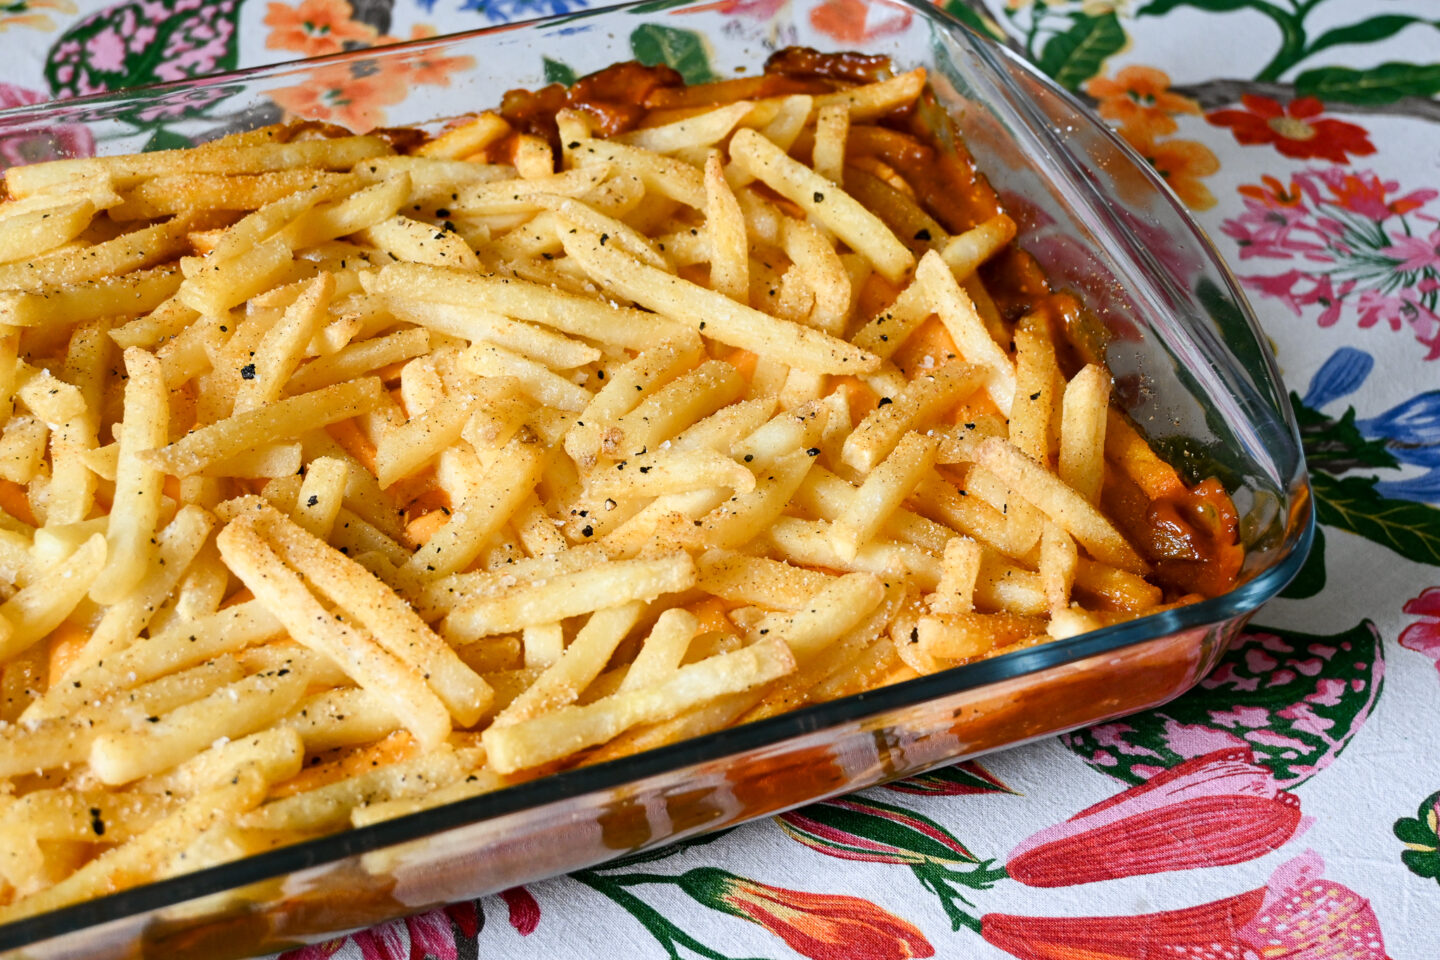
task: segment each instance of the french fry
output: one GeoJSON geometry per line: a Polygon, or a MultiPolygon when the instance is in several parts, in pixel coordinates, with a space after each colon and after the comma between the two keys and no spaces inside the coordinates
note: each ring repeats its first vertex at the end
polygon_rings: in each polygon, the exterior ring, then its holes
{"type": "Polygon", "coordinates": [[[219,545],[225,561],[270,612],[281,621],[292,638],[336,662],[359,685],[381,699],[422,745],[438,745],[450,731],[450,718],[446,708],[415,671],[378,646],[373,639],[334,619],[256,532],[253,522],[242,517],[228,524],[219,536],[219,545]]]}
{"type": "Polygon", "coordinates": [[[330,170],[347,170],[360,161],[393,152],[383,139],[371,136],[348,137],[199,150],[171,150],[124,156],[51,161],[7,170],[6,185],[11,196],[23,198],[80,178],[91,176],[108,176],[118,187],[159,175],[214,173],[260,173],[277,170],[318,167],[330,170]]]}
{"type": "Polygon", "coordinates": [[[171,475],[183,476],[195,473],[209,465],[271,442],[297,436],[305,432],[373,410],[382,400],[381,384],[378,378],[365,378],[304,393],[256,410],[240,413],[193,432],[163,448],[143,451],[136,456],[146,465],[171,475]]]}
{"type": "Polygon", "coordinates": [[[482,737],[490,764],[499,772],[505,773],[539,765],[609,739],[638,724],[663,720],[699,702],[745,691],[792,671],[795,662],[784,642],[778,638],[680,668],[659,684],[622,692],[587,706],[568,707],[510,726],[492,726],[482,737]]]}
{"type": "Polygon", "coordinates": [[[649,601],[663,594],[679,592],[693,585],[696,578],[695,565],[687,554],[679,552],[661,558],[600,563],[582,570],[512,588],[499,595],[461,603],[446,616],[442,633],[454,642],[520,630],[527,626],[546,623],[637,600],[649,601]]]}
{"type": "Polygon", "coordinates": [[[862,373],[874,368],[878,361],[849,344],[809,328],[782,321],[745,306],[718,293],[644,265],[620,251],[606,248],[598,236],[582,231],[563,236],[566,251],[602,283],[619,294],[679,323],[687,322],[681,318],[705,317],[695,322],[701,334],[729,345],[775,358],[790,365],[825,373],[862,373]]]}
{"type": "Polygon", "coordinates": [[[302,673],[282,669],[271,673],[256,674],[216,690],[208,696],[167,713],[146,726],[122,733],[102,733],[90,746],[88,765],[101,782],[111,786],[127,783],[145,775],[169,769],[218,739],[240,737],[266,727],[286,714],[302,695],[307,680],[302,673]]]}
{"type": "Polygon", "coordinates": [[[1104,457],[1110,385],[1109,375],[1097,365],[1086,365],[1064,388],[1058,469],[1060,478],[1092,504],[1098,504],[1104,473],[1104,457]]]}
{"type": "Polygon", "coordinates": [[[484,681],[465,666],[454,653],[405,602],[361,566],[270,507],[252,501],[244,508],[258,518],[258,525],[277,554],[292,568],[305,571],[305,578],[370,632],[386,650],[422,675],[461,726],[472,725],[488,705],[492,693],[484,681]]]}
{"type": "Polygon", "coordinates": [[[977,461],[992,471],[1013,489],[1064,529],[1095,558],[1134,574],[1142,573],[1148,568],[1144,561],[1105,517],[1077,492],[1037,465],[1011,444],[997,439],[988,439],[980,443],[977,461]]]}
{"type": "Polygon", "coordinates": [[[1016,393],[1015,365],[991,336],[969,297],[956,281],[953,273],[937,254],[931,252],[922,257],[916,272],[916,279],[926,291],[930,307],[938,316],[958,348],[963,358],[985,368],[987,388],[994,405],[1008,416],[1016,393]]]}
{"type": "Polygon", "coordinates": [[[119,444],[114,502],[108,527],[105,565],[89,590],[96,602],[112,603],[124,596],[139,582],[154,552],[154,536],[158,525],[163,476],[145,457],[168,440],[168,396],[160,375],[159,364],[152,355],[132,347],[125,354],[127,377],[123,418],[119,444]]]}
{"type": "Polygon", "coordinates": [[[749,270],[749,250],[743,214],[733,191],[725,178],[719,150],[712,150],[707,159],[705,169],[706,207],[706,237],[710,267],[709,283],[713,289],[742,304],[748,304],[749,270]]]}
{"type": "Polygon", "coordinates": [[[540,674],[529,687],[497,714],[491,728],[522,722],[575,701],[599,675],[619,645],[637,622],[646,607],[641,601],[632,601],[596,610],[570,643],[540,674]]]}
{"type": "Polygon", "coordinates": [[[865,479],[858,492],[831,525],[830,534],[831,542],[839,556],[846,561],[853,561],[862,545],[870,541],[934,464],[937,443],[931,438],[912,432],[904,435],[894,449],[865,479]]]}
{"type": "Polygon", "coordinates": [[[561,332],[625,348],[638,349],[661,342],[675,332],[674,324],[658,323],[646,313],[511,278],[474,275],[464,271],[413,264],[396,263],[381,268],[378,273],[361,277],[368,291],[394,298],[412,298],[459,305],[482,303],[502,316],[552,327],[561,332]]]}

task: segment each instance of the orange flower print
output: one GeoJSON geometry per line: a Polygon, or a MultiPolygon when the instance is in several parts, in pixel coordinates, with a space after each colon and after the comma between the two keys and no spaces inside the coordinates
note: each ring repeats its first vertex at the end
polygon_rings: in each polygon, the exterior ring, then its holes
{"type": "Polygon", "coordinates": [[[297,8],[283,3],[269,3],[264,25],[272,28],[266,40],[266,48],[299,52],[307,56],[320,56],[344,51],[346,40],[368,46],[376,40],[376,32],[373,27],[352,19],[353,10],[346,0],[303,0],[297,8]]]}
{"type": "Polygon", "coordinates": [[[0,2],[0,34],[12,27],[25,27],[45,31],[54,31],[56,24],[49,14],[41,11],[54,11],[61,14],[75,14],[78,8],[74,0],[12,0],[12,2],[0,2]]]}
{"type": "MultiPolygon", "coordinates": [[[[476,60],[469,56],[444,57],[445,48],[434,48],[428,50],[418,51],[386,64],[384,68],[397,74],[409,83],[450,86],[451,74],[474,69],[476,60]]],[[[438,35],[435,27],[423,24],[412,27],[410,41],[429,39],[438,35]]],[[[382,36],[376,40],[376,46],[404,42],[400,37],[382,36]]]]}
{"type": "Polygon", "coordinates": [[[1120,134],[1160,175],[1186,206],[1196,210],[1208,210],[1216,204],[1216,198],[1200,179],[1218,172],[1221,163],[1207,146],[1197,141],[1182,139],[1158,141],[1140,131],[1122,127],[1120,134]]]}
{"type": "Polygon", "coordinates": [[[1117,123],[1122,127],[1132,128],[1152,136],[1174,133],[1178,127],[1172,115],[1182,113],[1198,115],[1202,112],[1196,101],[1169,91],[1170,79],[1164,71],[1144,66],[1129,66],[1120,70],[1114,78],[1096,77],[1086,84],[1085,90],[1099,101],[1098,111],[1102,117],[1117,123]]]}
{"type": "MultiPolygon", "coordinates": [[[[402,102],[407,92],[403,77],[390,71],[358,72],[349,64],[333,64],[311,70],[300,85],[269,91],[272,100],[289,113],[304,119],[337,123],[357,132],[365,132],[385,123],[384,107],[402,102]]],[[[364,70],[368,65],[358,64],[354,66],[364,70]]]]}
{"type": "Polygon", "coordinates": [[[1262,185],[1242,185],[1236,189],[1241,195],[1254,200],[1271,209],[1292,208],[1302,206],[1304,199],[1304,194],[1298,183],[1292,179],[1288,187],[1284,185],[1275,177],[1268,175],[1261,175],[1262,185]]]}

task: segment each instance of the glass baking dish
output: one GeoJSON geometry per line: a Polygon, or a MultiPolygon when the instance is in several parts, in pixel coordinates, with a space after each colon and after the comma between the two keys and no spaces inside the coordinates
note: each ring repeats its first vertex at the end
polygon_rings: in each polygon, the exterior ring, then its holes
{"type": "Polygon", "coordinates": [[[817,29],[822,0],[792,0],[772,13],[726,14],[735,4],[648,2],[0,114],[0,157],[33,159],[136,151],[185,137],[195,142],[280,119],[280,102],[317,120],[337,117],[336,85],[445,62],[449,83],[413,83],[402,101],[379,112],[348,114],[350,123],[437,127],[439,119],[497,104],[503,92],[632,58],[665,56],[692,80],[758,71],[771,50],[790,44],[887,54],[900,69],[923,66],[981,168],[1021,226],[1019,242],[1038,258],[1057,287],[1073,290],[1108,329],[1116,401],[1188,479],[1218,475],[1237,504],[1247,555],[1239,585],[1223,596],[1076,637],[1016,652],[603,764],[582,767],[450,805],[133,889],[0,927],[4,956],[222,958],[275,951],[451,901],[477,896],[1015,744],[1158,705],[1186,691],[1209,671],[1252,612],[1298,571],[1313,536],[1313,510],[1295,423],[1263,335],[1215,250],[1153,171],[1071,99],[1006,50],[973,34],[925,1],[870,0],[871,40],[838,43],[817,29]]]}

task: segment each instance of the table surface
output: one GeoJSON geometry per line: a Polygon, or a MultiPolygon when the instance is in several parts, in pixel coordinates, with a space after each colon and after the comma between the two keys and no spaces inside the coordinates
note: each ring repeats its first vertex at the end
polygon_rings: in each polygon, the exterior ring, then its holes
{"type": "MultiPolygon", "coordinates": [[[[1440,955],[1440,508],[1440,100],[1440,4],[1420,0],[945,0],[948,10],[1020,50],[1087,100],[1160,171],[1209,232],[1241,281],[1274,345],[1304,431],[1322,526],[1311,561],[1197,691],[1157,710],[747,826],[670,851],[648,863],[588,871],[414,917],[283,955],[287,958],[587,958],[621,948],[627,958],[794,958],[1014,957],[1050,960],[1181,957],[1317,960],[1432,960],[1440,955]],[[1094,862],[1105,862],[1120,878],[1078,884],[1094,862]]],[[[164,80],[167,63],[188,73],[265,63],[580,9],[586,0],[144,0],[112,4],[71,0],[0,0],[1,106],[164,80]],[[167,36],[175,25],[192,30],[191,46],[158,65],[142,37],[167,36]]],[[[842,45],[890,28],[902,11],[857,0],[828,0],[813,22],[842,45]]],[[[765,19],[784,0],[720,0],[738,27],[765,19]]],[[[355,115],[384,108],[350,90],[355,115]]]]}

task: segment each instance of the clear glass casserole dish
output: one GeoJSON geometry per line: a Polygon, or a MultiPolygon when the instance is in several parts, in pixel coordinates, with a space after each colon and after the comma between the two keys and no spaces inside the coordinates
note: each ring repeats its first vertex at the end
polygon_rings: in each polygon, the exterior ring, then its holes
{"type": "MultiPolygon", "coordinates": [[[[1017,743],[1159,705],[1189,689],[1210,670],[1253,610],[1278,592],[1301,565],[1313,532],[1313,512],[1296,427],[1263,336],[1223,263],[1159,178],[1063,93],[1003,49],[980,39],[928,4],[875,0],[868,17],[889,27],[863,44],[864,52],[889,55],[901,70],[923,65],[977,163],[1020,223],[1019,243],[1036,256],[1056,287],[1073,291],[1108,330],[1116,401],[1189,480],[1218,475],[1238,508],[1247,558],[1237,587],[1211,600],[602,764],[575,769],[453,804],[115,894],[0,927],[0,952],[27,957],[223,957],[265,953],[455,900],[477,896],[1017,743]]],[[[271,122],[298,103],[294,90],[330,90],[336,70],[354,78],[440,60],[472,65],[452,71],[449,85],[416,85],[383,122],[434,128],[441,118],[494,105],[507,88],[542,86],[562,63],[579,74],[662,50],[684,70],[723,76],[757,70],[772,48],[796,43],[835,49],[811,22],[821,0],[795,0],[764,20],[736,20],[710,4],[647,3],[0,114],[0,142],[30,159],[145,149],[159,117],[167,131],[199,140],[271,122]],[[708,56],[691,60],[672,43],[676,27],[707,39],[708,56]]]]}

